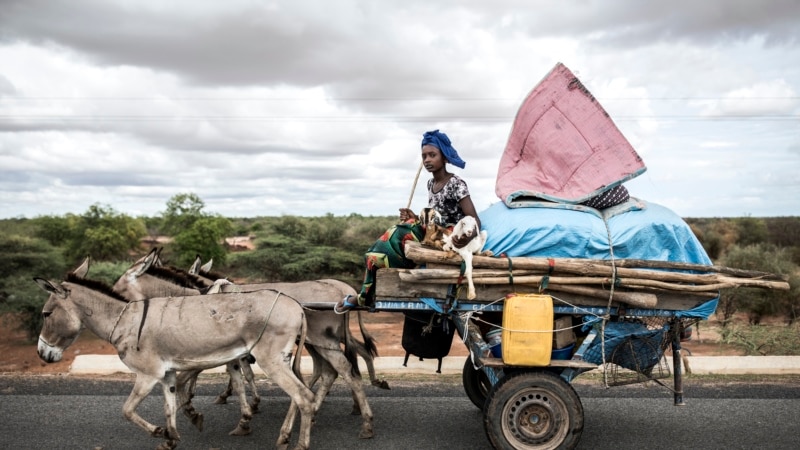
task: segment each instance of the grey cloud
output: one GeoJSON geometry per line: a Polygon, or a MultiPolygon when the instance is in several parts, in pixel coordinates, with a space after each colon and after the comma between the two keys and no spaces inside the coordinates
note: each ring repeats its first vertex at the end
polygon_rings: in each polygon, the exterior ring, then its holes
{"type": "Polygon", "coordinates": [[[4,186],[3,189],[14,190],[14,186],[18,186],[22,191],[27,189],[26,183],[32,180],[31,174],[25,172],[17,171],[2,170],[0,173],[0,184],[4,186]]]}
{"type": "Polygon", "coordinates": [[[94,172],[92,171],[82,172],[60,172],[56,175],[65,185],[74,186],[107,186],[111,187],[128,186],[137,186],[144,187],[153,186],[176,185],[177,183],[171,182],[171,177],[167,176],[155,176],[144,173],[144,171],[137,173],[129,171],[114,172],[110,171],[94,172]]]}
{"type": "MultiPolygon", "coordinates": [[[[585,44],[592,45],[623,47],[641,47],[663,40],[685,41],[707,45],[723,39],[747,39],[760,35],[769,45],[781,45],[797,42],[800,37],[800,29],[797,25],[800,14],[800,3],[794,0],[722,0],[712,1],[678,0],[666,2],[618,1],[596,0],[587,2],[558,3],[542,2],[505,15],[484,11],[494,30],[499,33],[511,33],[517,30],[523,30],[532,36],[583,36],[585,44]]],[[[513,5],[520,6],[518,2],[499,0],[491,4],[494,10],[511,9],[513,5]]]]}

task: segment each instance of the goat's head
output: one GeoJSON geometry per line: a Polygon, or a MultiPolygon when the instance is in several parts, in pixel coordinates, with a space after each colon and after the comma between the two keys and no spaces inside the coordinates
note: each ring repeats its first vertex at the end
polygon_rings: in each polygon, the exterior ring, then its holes
{"type": "Polygon", "coordinates": [[[433,208],[426,207],[422,209],[419,215],[420,224],[425,227],[427,227],[432,224],[443,226],[443,220],[441,215],[438,211],[433,208]]]}
{"type": "Polygon", "coordinates": [[[442,218],[439,212],[432,208],[423,208],[419,215],[421,225],[425,226],[425,236],[421,243],[424,245],[436,248],[441,249],[443,244],[442,239],[443,235],[449,231],[442,226],[442,218]]]}

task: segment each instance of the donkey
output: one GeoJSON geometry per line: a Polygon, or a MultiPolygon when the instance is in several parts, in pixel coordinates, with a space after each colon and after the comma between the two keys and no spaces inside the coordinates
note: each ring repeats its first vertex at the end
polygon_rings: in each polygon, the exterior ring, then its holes
{"type": "MultiPolygon", "coordinates": [[[[363,439],[374,437],[373,416],[363,388],[348,327],[341,317],[325,311],[306,310],[306,319],[309,326],[306,347],[314,362],[314,376],[309,384],[313,387],[319,378],[323,380],[315,396],[315,411],[319,409],[337,376],[341,375],[352,391],[354,402],[363,419],[359,437],[363,439]],[[340,341],[345,343],[345,352],[340,348],[340,341]]],[[[198,295],[205,285],[192,284],[198,277],[173,268],[155,267],[158,251],[154,250],[132,265],[115,284],[115,290],[131,299],[139,299],[157,295],[198,295]]],[[[268,287],[259,284],[259,289],[243,289],[243,291],[252,292],[265,289],[280,291],[302,302],[311,298],[338,298],[353,290],[344,283],[333,280],[323,280],[322,282],[279,283],[268,287]]],[[[185,385],[189,388],[188,401],[183,405],[184,411],[198,428],[202,428],[202,415],[196,412],[191,404],[193,388],[200,371],[181,374],[178,380],[181,387],[185,385]]],[[[237,428],[232,434],[247,434],[249,430],[250,411],[246,408],[246,398],[243,389],[237,391],[241,402],[242,417],[237,428]]],[[[283,426],[291,428],[294,418],[295,410],[291,409],[283,426]]],[[[238,361],[246,375],[249,371],[249,365],[246,360],[238,361]]],[[[258,396],[255,386],[251,384],[256,405],[258,396]]],[[[238,286],[244,288],[249,285],[238,286]]]]}
{"type": "MultiPolygon", "coordinates": [[[[363,343],[354,338],[352,342],[354,350],[363,359],[368,371],[369,378],[372,385],[381,389],[390,390],[388,382],[377,377],[374,365],[374,358],[378,356],[377,348],[374,340],[365,328],[361,311],[355,311],[358,319],[359,329],[364,339],[363,343]]],[[[187,273],[199,277],[209,289],[214,283],[218,283],[218,292],[235,291],[241,290],[244,286],[234,287],[225,287],[225,285],[234,283],[219,283],[219,281],[228,280],[225,276],[210,272],[213,262],[212,258],[203,265],[198,255],[187,273]]],[[[338,298],[314,298],[315,303],[323,303],[329,300],[334,306],[338,298]]],[[[250,289],[254,289],[260,286],[268,286],[272,284],[251,284],[246,286],[250,289]]],[[[352,414],[356,415],[360,414],[358,404],[354,402],[352,414]]],[[[335,320],[340,315],[328,314],[328,320],[335,320]]],[[[349,313],[345,313],[346,325],[349,318],[349,313]]],[[[176,271],[183,272],[180,268],[170,267],[176,271]]],[[[219,399],[224,404],[223,393],[219,399]]],[[[334,280],[319,280],[321,282],[332,281],[334,280]]],[[[298,299],[303,303],[305,299],[298,299]]]]}
{"type": "MultiPolygon", "coordinates": [[[[304,310],[296,300],[278,291],[264,291],[196,297],[160,297],[131,302],[115,293],[107,285],[70,273],[62,283],[56,283],[37,277],[34,281],[50,295],[42,310],[44,321],[38,344],[38,355],[47,363],[60,361],[64,351],[77,337],[84,327],[104,338],[115,347],[122,362],[136,374],[134,386],[123,407],[123,416],[153,436],[166,439],[157,448],[161,450],[175,448],[180,438],[176,423],[177,371],[205,370],[253,354],[260,366],[289,396],[300,411],[302,420],[296,449],[309,449],[310,432],[315,412],[313,392],[303,383],[299,370],[300,351],[305,342],[307,330],[304,310]],[[153,425],[136,413],[136,408],[158,382],[163,390],[166,428],[153,425]],[[294,355],[294,364],[289,364],[294,355]]],[[[283,427],[276,444],[280,449],[288,446],[291,429],[283,427]]]]}

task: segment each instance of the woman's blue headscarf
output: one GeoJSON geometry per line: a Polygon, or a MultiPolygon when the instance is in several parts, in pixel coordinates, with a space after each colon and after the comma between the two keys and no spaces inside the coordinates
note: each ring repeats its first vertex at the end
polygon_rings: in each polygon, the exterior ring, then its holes
{"type": "Polygon", "coordinates": [[[437,147],[448,162],[458,167],[463,169],[466,163],[459,156],[456,150],[452,147],[451,142],[447,135],[440,132],[438,130],[429,131],[424,134],[422,141],[421,146],[430,145],[437,147]]]}

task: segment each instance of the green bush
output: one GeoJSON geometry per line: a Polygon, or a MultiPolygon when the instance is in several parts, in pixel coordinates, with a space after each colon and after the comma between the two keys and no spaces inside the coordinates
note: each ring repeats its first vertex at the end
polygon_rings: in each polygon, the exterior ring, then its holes
{"type": "Polygon", "coordinates": [[[22,327],[26,332],[29,338],[35,339],[41,328],[41,310],[48,295],[37,286],[32,278],[39,277],[59,281],[65,272],[66,268],[62,253],[45,240],[40,238],[11,235],[0,235],[0,265],[4,271],[4,277],[0,279],[0,312],[18,313],[21,320],[22,327]]]}
{"type": "MultiPolygon", "coordinates": [[[[778,291],[766,289],[746,288],[722,289],[719,310],[723,316],[722,325],[728,324],[736,311],[742,311],[746,313],[751,324],[758,325],[764,317],[777,314],[786,310],[787,303],[792,304],[797,302],[785,291],[778,291]]],[[[791,261],[786,250],[767,244],[760,244],[743,247],[737,246],[731,247],[719,263],[722,265],[740,269],[767,272],[780,275],[789,276],[795,273],[797,268],[791,261]]]]}

